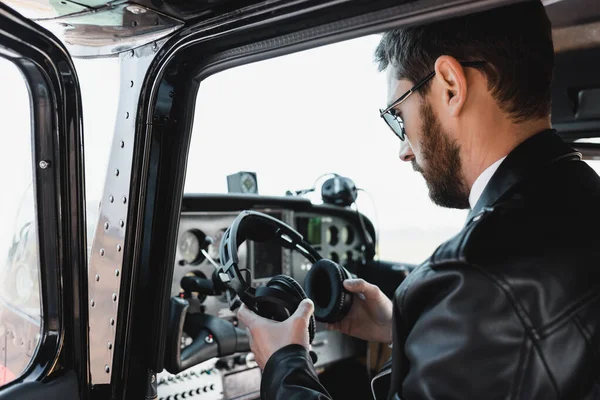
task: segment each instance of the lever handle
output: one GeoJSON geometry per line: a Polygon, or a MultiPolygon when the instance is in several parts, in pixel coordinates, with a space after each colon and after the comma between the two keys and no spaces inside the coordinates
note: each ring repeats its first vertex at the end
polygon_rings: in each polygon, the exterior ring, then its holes
{"type": "Polygon", "coordinates": [[[212,280],[204,278],[197,276],[186,276],[181,279],[181,288],[186,292],[197,292],[201,294],[208,295],[215,295],[215,288],[212,280]]]}
{"type": "Polygon", "coordinates": [[[227,356],[237,352],[243,352],[250,351],[249,340],[245,331],[235,327],[229,322],[214,316],[202,313],[194,314],[187,314],[189,304],[187,300],[172,296],[171,302],[167,340],[167,347],[165,355],[165,369],[171,373],[176,374],[190,367],[215,357],[227,356]],[[193,339],[191,344],[182,350],[180,342],[184,331],[193,339]]]}

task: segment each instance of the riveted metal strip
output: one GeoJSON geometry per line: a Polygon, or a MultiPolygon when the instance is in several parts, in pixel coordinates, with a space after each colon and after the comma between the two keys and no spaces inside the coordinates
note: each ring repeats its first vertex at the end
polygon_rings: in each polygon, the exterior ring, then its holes
{"type": "Polygon", "coordinates": [[[127,225],[127,217],[130,203],[129,199],[136,113],[143,78],[158,48],[156,42],[146,46],[120,54],[120,95],[113,141],[105,181],[103,196],[100,203],[98,222],[93,241],[88,272],[89,298],[89,318],[90,368],[92,384],[110,384],[114,350],[119,344],[114,342],[118,321],[119,293],[121,282],[124,248],[128,244],[124,242],[127,225]]]}

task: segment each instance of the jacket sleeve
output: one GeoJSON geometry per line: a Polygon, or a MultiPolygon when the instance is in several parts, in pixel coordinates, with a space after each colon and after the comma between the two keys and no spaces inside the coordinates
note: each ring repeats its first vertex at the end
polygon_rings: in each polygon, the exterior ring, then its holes
{"type": "Polygon", "coordinates": [[[527,334],[518,312],[519,307],[507,286],[484,271],[472,266],[459,264],[432,268],[424,266],[415,270],[416,274],[396,292],[394,316],[395,320],[394,346],[404,343],[399,373],[394,374],[392,392],[402,399],[470,399],[517,398],[521,389],[524,363],[535,362],[534,348],[527,334]]]}
{"type": "Polygon", "coordinates": [[[261,383],[261,399],[266,400],[298,400],[302,399],[315,400],[322,400],[331,399],[325,388],[320,384],[308,352],[303,346],[297,345],[288,345],[274,353],[269,359],[263,372],[261,383]]]}

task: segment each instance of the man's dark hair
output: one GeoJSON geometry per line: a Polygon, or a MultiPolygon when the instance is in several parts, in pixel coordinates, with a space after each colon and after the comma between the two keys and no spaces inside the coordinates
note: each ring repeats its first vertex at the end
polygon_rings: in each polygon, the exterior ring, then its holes
{"type": "MultiPolygon", "coordinates": [[[[546,117],[550,114],[551,104],[551,85],[554,63],[554,53],[552,40],[551,25],[544,8],[539,0],[535,0],[466,16],[424,25],[385,32],[375,52],[375,58],[381,72],[390,65],[394,68],[397,79],[406,79],[414,83],[421,79],[433,70],[436,59],[443,55],[449,55],[460,61],[482,60],[487,62],[482,69],[488,81],[488,87],[501,108],[516,121],[522,121],[534,117],[546,117]]],[[[426,94],[430,85],[425,85],[422,90],[422,94],[426,94]]]]}

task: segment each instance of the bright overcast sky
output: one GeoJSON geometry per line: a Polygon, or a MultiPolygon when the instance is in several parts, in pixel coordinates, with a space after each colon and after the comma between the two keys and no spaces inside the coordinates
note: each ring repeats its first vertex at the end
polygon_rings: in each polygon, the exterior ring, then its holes
{"type": "MultiPolygon", "coordinates": [[[[368,196],[359,194],[359,209],[378,222],[380,231],[380,258],[417,263],[422,261],[444,240],[461,228],[467,212],[440,208],[431,203],[422,177],[398,158],[399,142],[379,117],[377,112],[386,102],[384,75],[378,72],[371,58],[379,37],[371,36],[223,71],[209,78],[200,85],[186,183],[186,193],[208,192],[223,193],[227,192],[226,175],[243,170],[257,172],[259,192],[266,195],[284,195],[286,190],[296,190],[311,187],[318,175],[333,172],[350,177],[357,185],[370,193],[375,202],[376,215],[368,196]]],[[[82,88],[84,117],[88,208],[95,211],[102,192],[118,101],[119,63],[117,58],[91,60],[75,60],[82,88]]],[[[29,108],[24,83],[15,68],[0,62],[0,113],[6,145],[0,147],[0,159],[3,164],[0,185],[11,190],[1,199],[0,220],[7,221],[0,232],[0,260],[4,258],[13,234],[12,228],[21,198],[31,179],[28,156],[29,108]]],[[[95,221],[96,215],[92,212],[90,222],[95,221]]]]}

